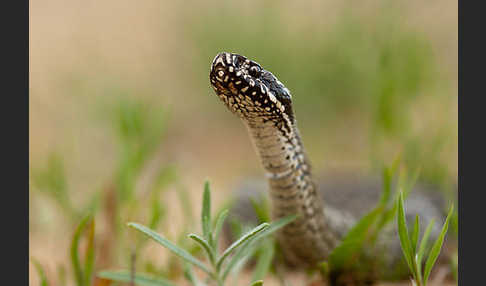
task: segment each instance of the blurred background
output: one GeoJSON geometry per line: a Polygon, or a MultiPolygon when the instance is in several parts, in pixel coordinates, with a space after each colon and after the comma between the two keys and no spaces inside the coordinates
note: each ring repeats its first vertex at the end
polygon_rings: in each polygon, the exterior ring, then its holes
{"type": "MultiPolygon", "coordinates": [[[[208,77],[210,63],[217,53],[223,51],[239,53],[253,59],[276,75],[292,92],[295,110],[302,136],[316,174],[340,171],[380,174],[382,164],[389,164],[399,155],[407,169],[421,168],[419,181],[433,185],[446,195],[457,190],[457,1],[337,1],[169,1],[155,0],[133,1],[118,0],[90,1],[30,0],[30,187],[29,214],[30,256],[43,265],[48,279],[61,285],[72,285],[69,250],[74,231],[83,216],[93,212],[95,220],[96,254],[95,269],[128,268],[132,242],[138,237],[124,225],[129,221],[137,221],[151,226],[174,240],[185,240],[186,229],[194,223],[200,212],[203,183],[207,177],[211,182],[214,209],[224,208],[234,188],[247,177],[262,177],[262,170],[245,129],[239,120],[223,106],[210,87],[208,77]]],[[[148,243],[138,258],[140,269],[175,276],[179,271],[165,250],[148,243]]],[[[29,267],[31,285],[38,285],[39,278],[32,262],[29,267]]]]}

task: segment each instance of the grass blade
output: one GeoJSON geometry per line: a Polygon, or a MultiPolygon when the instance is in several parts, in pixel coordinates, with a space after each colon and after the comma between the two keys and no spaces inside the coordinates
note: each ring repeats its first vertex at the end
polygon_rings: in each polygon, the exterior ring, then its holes
{"type": "Polygon", "coordinates": [[[203,238],[195,234],[189,234],[188,237],[192,239],[202,246],[202,248],[205,249],[206,252],[212,264],[214,264],[214,251],[211,245],[203,238]]]}
{"type": "Polygon", "coordinates": [[[216,266],[217,269],[219,269],[226,258],[232,251],[243,244],[263,230],[269,226],[269,223],[262,223],[256,227],[245,234],[236,241],[233,243],[226,249],[218,260],[216,266]]]}
{"type": "Polygon", "coordinates": [[[265,197],[261,195],[261,199],[260,203],[256,198],[250,198],[250,201],[260,223],[263,222],[267,222],[271,220],[270,215],[269,207],[265,197]]]}
{"type": "Polygon", "coordinates": [[[92,220],[91,215],[86,215],[81,221],[77,227],[73,236],[70,249],[70,255],[73,268],[74,272],[75,279],[78,286],[84,286],[85,282],[78,251],[79,244],[81,237],[83,231],[87,225],[92,220]]]}
{"type": "Polygon", "coordinates": [[[244,267],[246,263],[248,263],[252,257],[256,254],[258,244],[250,243],[249,244],[245,244],[241,249],[246,249],[244,255],[241,256],[236,262],[231,272],[232,276],[232,279],[233,284],[240,280],[239,279],[240,274],[244,267]]]}
{"type": "MultiPolygon", "coordinates": [[[[134,279],[134,284],[142,286],[176,286],[169,281],[165,279],[158,277],[154,277],[150,275],[137,273],[134,279]]],[[[99,272],[97,276],[101,278],[119,282],[123,282],[127,283],[131,282],[131,275],[130,271],[121,270],[123,271],[103,271],[99,272]]]]}
{"type": "Polygon", "coordinates": [[[417,246],[419,235],[419,229],[420,225],[419,221],[419,217],[420,216],[416,215],[414,224],[410,239],[412,252],[413,253],[415,254],[417,250],[417,246]]]}
{"type": "Polygon", "coordinates": [[[210,275],[212,273],[210,269],[200,261],[193,256],[185,250],[177,246],[168,240],[157,233],[144,226],[137,223],[128,223],[128,226],[134,228],[139,231],[143,233],[157,242],[171,251],[176,255],[188,262],[198,267],[210,275]]]}
{"type": "Polygon", "coordinates": [[[263,280],[259,280],[254,282],[250,285],[253,286],[263,286],[263,280]]]}
{"type": "Polygon", "coordinates": [[[213,234],[213,244],[212,246],[215,251],[219,248],[218,247],[219,238],[224,222],[227,216],[229,211],[227,210],[225,210],[221,212],[217,219],[213,234]]]}
{"type": "Polygon", "coordinates": [[[165,216],[165,210],[161,205],[157,197],[153,196],[151,200],[151,213],[149,227],[152,229],[156,229],[160,222],[165,216]]]}
{"type": "Polygon", "coordinates": [[[347,266],[355,254],[359,253],[359,249],[360,250],[363,243],[360,239],[349,239],[349,240],[341,242],[338,247],[333,250],[329,258],[329,263],[330,267],[334,270],[341,270],[347,266]]]}
{"type": "Polygon", "coordinates": [[[441,250],[444,239],[448,229],[449,220],[453,213],[453,208],[451,205],[451,207],[445,221],[440,234],[437,239],[434,243],[431,249],[429,254],[425,265],[424,276],[424,282],[426,283],[427,281],[433,266],[434,266],[435,262],[437,259],[441,250]]]}
{"type": "Polygon", "coordinates": [[[35,267],[40,278],[40,286],[47,286],[49,285],[47,279],[45,272],[41,264],[36,260],[32,258],[31,260],[35,267]]]}
{"type": "Polygon", "coordinates": [[[421,240],[419,247],[417,259],[417,263],[420,267],[424,256],[430,234],[432,229],[435,222],[434,218],[433,220],[432,218],[429,223],[421,240]]]}
{"type": "Polygon", "coordinates": [[[361,248],[365,242],[368,234],[371,227],[383,212],[383,207],[379,206],[374,209],[367,214],[362,218],[347,232],[342,241],[337,247],[333,249],[329,256],[329,264],[332,269],[342,269],[361,248]]]}
{"type": "Polygon", "coordinates": [[[184,266],[184,275],[187,280],[191,283],[191,285],[196,286],[205,285],[201,283],[194,274],[192,270],[192,267],[187,263],[185,263],[184,266]]]}
{"type": "Polygon", "coordinates": [[[458,283],[458,255],[457,251],[455,252],[454,252],[450,259],[451,269],[451,273],[455,282],[458,283]]]}
{"type": "Polygon", "coordinates": [[[258,241],[280,229],[281,228],[297,218],[297,215],[290,215],[280,219],[276,221],[271,223],[268,227],[251,239],[251,241],[240,248],[231,259],[223,273],[223,281],[225,281],[228,275],[238,262],[246,256],[252,253],[253,250],[252,247],[258,241]]]}
{"type": "Polygon", "coordinates": [[[260,255],[259,255],[257,263],[253,271],[253,273],[252,280],[255,281],[263,279],[270,269],[274,257],[275,251],[275,244],[273,240],[271,239],[267,239],[260,249],[260,255]]]}
{"type": "Polygon", "coordinates": [[[209,181],[205,181],[204,187],[203,198],[203,204],[201,217],[202,219],[202,223],[203,237],[209,242],[211,242],[211,213],[210,215],[211,209],[210,190],[209,181]]]}
{"type": "Polygon", "coordinates": [[[403,194],[404,193],[400,192],[398,200],[398,209],[397,218],[398,232],[400,240],[401,247],[405,258],[408,265],[415,278],[416,276],[415,271],[412,263],[413,255],[411,248],[411,243],[409,237],[407,224],[406,223],[405,212],[403,204],[403,194]]]}
{"type": "Polygon", "coordinates": [[[94,240],[95,228],[95,222],[93,218],[89,223],[88,228],[88,242],[85,254],[84,275],[84,280],[86,284],[87,285],[91,285],[92,274],[93,270],[95,254],[94,240]]]}
{"type": "Polygon", "coordinates": [[[258,239],[262,238],[271,234],[278,230],[284,226],[291,222],[297,218],[297,215],[289,215],[271,223],[265,230],[258,235],[258,239]]]}
{"type": "Polygon", "coordinates": [[[373,210],[366,215],[348,231],[343,240],[343,241],[348,240],[354,240],[359,237],[363,237],[366,233],[375,220],[382,211],[383,209],[379,207],[373,210]]]}
{"type": "Polygon", "coordinates": [[[392,170],[389,168],[384,168],[383,171],[383,189],[379,205],[384,206],[386,206],[389,200],[391,192],[392,176],[392,170]]]}
{"type": "Polygon", "coordinates": [[[365,241],[367,232],[382,212],[383,208],[378,207],[359,220],[348,232],[342,240],[342,241],[330,254],[329,259],[329,263],[333,269],[342,269],[345,265],[352,257],[361,247],[365,241]]]}

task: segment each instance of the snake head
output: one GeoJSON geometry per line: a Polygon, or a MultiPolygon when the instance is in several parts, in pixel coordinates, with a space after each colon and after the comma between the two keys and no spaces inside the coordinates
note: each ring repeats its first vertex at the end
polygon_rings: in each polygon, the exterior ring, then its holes
{"type": "Polygon", "coordinates": [[[212,63],[209,76],[211,85],[219,97],[232,112],[237,114],[243,119],[250,120],[256,118],[273,120],[284,119],[293,121],[293,116],[290,92],[272,73],[266,70],[258,63],[238,54],[223,52],[216,55],[212,63]]]}

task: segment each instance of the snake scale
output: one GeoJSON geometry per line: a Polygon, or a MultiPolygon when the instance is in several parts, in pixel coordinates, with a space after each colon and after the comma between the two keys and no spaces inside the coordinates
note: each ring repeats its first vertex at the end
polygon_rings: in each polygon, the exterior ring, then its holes
{"type": "MultiPolygon", "coordinates": [[[[271,200],[273,220],[297,213],[299,217],[278,232],[277,238],[287,262],[294,265],[312,265],[327,258],[332,249],[336,247],[344,234],[359,218],[351,210],[347,212],[352,199],[343,200],[345,205],[328,205],[322,195],[327,196],[326,192],[320,192],[313,179],[311,166],[298,130],[292,104],[292,97],[290,92],[271,72],[264,69],[258,63],[238,54],[222,52],[217,55],[212,62],[209,77],[212,88],[230,111],[238,116],[247,128],[266,174],[271,200]]],[[[429,203],[425,197],[418,197],[417,201],[426,204],[414,211],[429,209],[434,213],[425,217],[426,222],[432,218],[441,221],[443,212],[437,211],[437,204],[429,203]]],[[[339,193],[330,191],[329,195],[338,197],[339,193]]],[[[436,228],[431,236],[439,234],[436,228]]]]}

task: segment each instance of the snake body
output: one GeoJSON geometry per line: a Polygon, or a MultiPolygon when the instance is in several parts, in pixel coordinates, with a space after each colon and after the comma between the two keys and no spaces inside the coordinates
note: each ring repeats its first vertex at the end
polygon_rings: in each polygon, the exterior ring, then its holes
{"type": "Polygon", "coordinates": [[[297,214],[298,218],[280,230],[277,236],[287,262],[296,265],[311,265],[326,259],[331,251],[339,242],[345,232],[356,220],[347,218],[339,208],[326,205],[322,193],[318,191],[311,172],[311,166],[303,145],[296,122],[292,106],[292,97],[289,90],[270,72],[264,69],[256,62],[237,54],[223,52],[216,55],[212,63],[209,76],[211,85],[217,95],[230,111],[239,116],[247,128],[265,171],[269,187],[273,220],[293,214],[297,214]]]}

